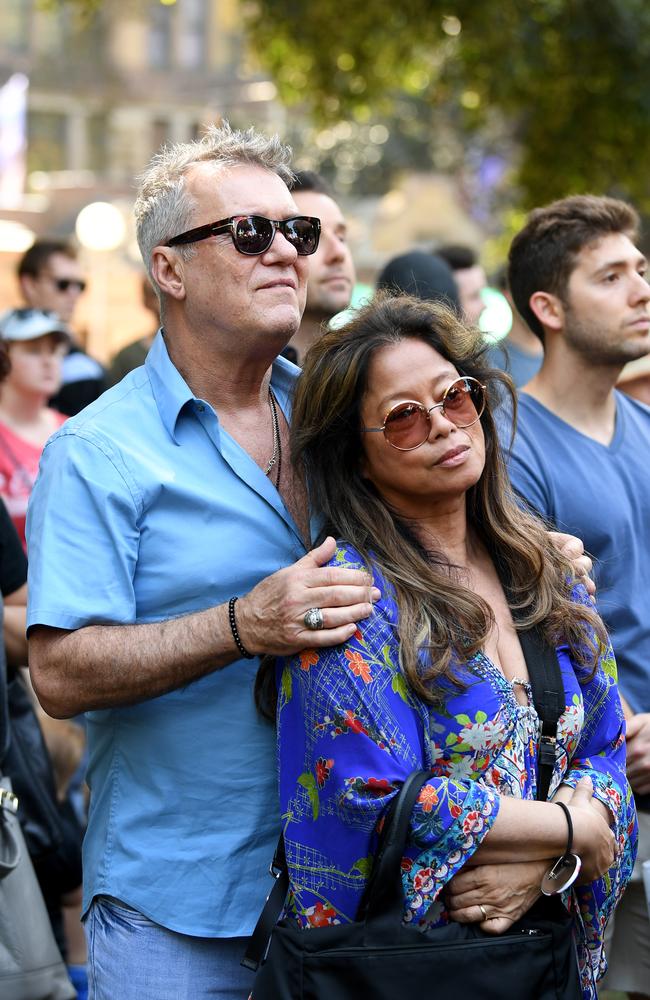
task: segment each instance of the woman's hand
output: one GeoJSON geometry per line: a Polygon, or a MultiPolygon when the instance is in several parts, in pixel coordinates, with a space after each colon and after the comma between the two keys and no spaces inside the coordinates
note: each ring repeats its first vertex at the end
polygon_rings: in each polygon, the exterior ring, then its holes
{"type": "Polygon", "coordinates": [[[603,875],[614,863],[616,852],[616,844],[614,834],[593,799],[593,787],[590,777],[584,776],[578,783],[569,798],[563,797],[570,811],[573,823],[574,833],[572,850],[581,858],[582,866],[578,884],[591,882],[603,875]]]}
{"type": "Polygon", "coordinates": [[[527,912],[540,895],[540,884],[543,876],[550,866],[547,861],[522,862],[480,865],[473,868],[467,867],[451,879],[445,890],[445,899],[451,920],[462,923],[478,923],[483,931],[493,934],[502,934],[527,912]],[[488,919],[483,919],[485,913],[488,919]]]}
{"type": "MultiPolygon", "coordinates": [[[[527,912],[541,893],[540,886],[543,877],[553,864],[552,860],[509,862],[499,862],[467,866],[449,882],[445,890],[445,900],[450,918],[461,923],[478,923],[483,931],[494,934],[502,934],[527,912]]],[[[561,797],[570,809],[574,832],[572,850],[581,857],[582,864],[579,884],[595,880],[612,866],[615,856],[615,839],[598,803],[593,797],[593,787],[590,777],[584,776],[574,789],[563,787],[561,797]]]]}

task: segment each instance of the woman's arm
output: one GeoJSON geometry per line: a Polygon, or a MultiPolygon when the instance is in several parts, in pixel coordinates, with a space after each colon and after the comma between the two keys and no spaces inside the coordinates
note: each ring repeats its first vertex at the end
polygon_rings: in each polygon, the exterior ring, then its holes
{"type": "MultiPolygon", "coordinates": [[[[600,808],[607,811],[617,848],[615,860],[602,876],[575,887],[574,892],[582,916],[591,965],[596,979],[604,974],[605,964],[602,948],[604,929],[630,878],[636,854],[637,826],[633,796],[626,774],[625,721],[618,690],[615,658],[610,643],[600,648],[597,667],[592,677],[581,684],[584,706],[584,724],[578,745],[563,780],[564,786],[575,787],[576,782],[586,775],[590,777],[594,788],[594,802],[598,802],[600,808]]],[[[583,591],[576,586],[573,599],[587,601],[583,591]]],[[[566,794],[562,787],[557,794],[566,794]]]]}
{"type": "MultiPolygon", "coordinates": [[[[444,893],[451,919],[463,923],[478,922],[487,933],[502,934],[526,913],[541,894],[541,882],[550,865],[549,860],[490,863],[483,860],[487,853],[488,842],[497,832],[496,825],[468,866],[451,880],[444,893]]],[[[588,778],[583,778],[574,790],[563,785],[554,798],[568,803],[574,821],[578,815],[582,819],[584,810],[591,811],[597,831],[604,836],[604,851],[594,875],[594,862],[581,847],[578,839],[574,837],[573,850],[585,862],[582,868],[590,874],[589,882],[602,873],[613,863],[614,836],[604,834],[609,825],[610,814],[604,806],[593,798],[593,788],[588,778]]],[[[592,841],[589,846],[591,854],[594,846],[592,841]]],[[[558,856],[567,848],[565,843],[558,856]]]]}
{"type": "MultiPolygon", "coordinates": [[[[286,819],[285,840],[317,852],[323,867],[316,875],[296,866],[291,878],[305,909],[315,905],[314,885],[328,882],[324,871],[345,872],[347,879],[367,869],[374,842],[373,829],[410,771],[431,763],[425,746],[429,710],[411,694],[398,667],[394,614],[387,601],[381,600],[372,617],[361,623],[354,637],[344,645],[320,651],[306,651],[284,664],[280,674],[279,739],[281,808],[286,819]]],[[[449,880],[471,858],[492,863],[558,858],[567,844],[567,824],[563,811],[550,804],[503,798],[479,782],[432,776],[414,809],[411,827],[411,843],[405,863],[406,890],[426,908],[449,880]]],[[[575,810],[576,846],[587,852],[594,839],[593,861],[603,870],[611,860],[612,838],[606,823],[598,815],[575,810]]],[[[353,917],[354,899],[334,885],[326,896],[335,910],[344,901],[353,917]]],[[[381,591],[384,581],[374,580],[381,591]]],[[[356,880],[362,889],[365,879],[356,880]]]]}
{"type": "MultiPolygon", "coordinates": [[[[496,864],[521,861],[538,861],[557,858],[564,854],[568,843],[568,825],[565,813],[553,803],[502,797],[498,815],[490,832],[474,855],[473,864],[496,864]]],[[[587,880],[591,881],[606,872],[613,862],[615,854],[615,840],[607,820],[592,805],[593,788],[589,777],[585,775],[566,799],[571,814],[573,829],[573,851],[580,856],[587,880]]]]}

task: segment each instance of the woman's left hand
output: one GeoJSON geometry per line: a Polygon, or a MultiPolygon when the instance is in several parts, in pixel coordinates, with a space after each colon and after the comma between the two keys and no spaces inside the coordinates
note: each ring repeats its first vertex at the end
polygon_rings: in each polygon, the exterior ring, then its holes
{"type": "Polygon", "coordinates": [[[539,896],[541,880],[549,867],[549,861],[535,861],[497,864],[488,864],[465,868],[450,880],[445,890],[445,899],[450,918],[459,923],[477,923],[484,932],[501,935],[528,911],[539,896]]]}

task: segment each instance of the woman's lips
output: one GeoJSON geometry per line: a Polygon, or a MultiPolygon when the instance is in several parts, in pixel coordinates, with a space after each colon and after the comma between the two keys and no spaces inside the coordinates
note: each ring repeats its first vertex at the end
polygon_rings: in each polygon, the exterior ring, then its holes
{"type": "Polygon", "coordinates": [[[469,450],[468,445],[461,445],[447,451],[434,463],[437,467],[443,465],[447,467],[453,466],[457,464],[461,464],[469,450]]]}

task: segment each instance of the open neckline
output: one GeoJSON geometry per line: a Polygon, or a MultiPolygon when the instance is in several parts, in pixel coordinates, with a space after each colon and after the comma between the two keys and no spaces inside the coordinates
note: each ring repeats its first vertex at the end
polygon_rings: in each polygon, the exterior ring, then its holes
{"type": "Polygon", "coordinates": [[[487,678],[489,682],[496,681],[500,693],[504,693],[512,707],[539,720],[538,714],[534,704],[530,680],[525,680],[517,678],[508,679],[490,658],[480,649],[473,658],[474,662],[479,661],[486,669],[487,678]],[[520,703],[516,696],[515,685],[521,685],[525,689],[528,700],[527,704],[520,703]]]}

